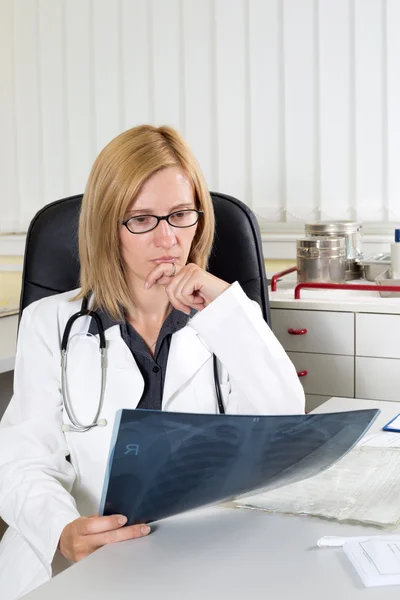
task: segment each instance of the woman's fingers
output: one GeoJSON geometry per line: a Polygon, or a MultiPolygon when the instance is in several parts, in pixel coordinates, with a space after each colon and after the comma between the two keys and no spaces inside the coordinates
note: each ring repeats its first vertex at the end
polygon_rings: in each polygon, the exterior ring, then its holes
{"type": "Polygon", "coordinates": [[[59,546],[61,553],[70,560],[77,562],[84,558],[99,548],[107,544],[145,536],[150,532],[150,527],[145,524],[141,524],[124,527],[123,526],[127,521],[126,517],[122,515],[113,515],[102,517],[97,516],[87,517],[81,517],[68,524],[63,530],[60,537],[59,546]]]}
{"type": "Polygon", "coordinates": [[[146,536],[150,531],[150,526],[143,524],[137,524],[96,534],[91,536],[91,542],[97,549],[107,544],[134,539],[146,536]]]}
{"type": "Polygon", "coordinates": [[[204,279],[208,276],[207,273],[195,265],[189,265],[184,269],[182,270],[181,275],[185,272],[185,276],[179,277],[175,284],[175,278],[167,288],[167,293],[170,289],[176,299],[183,304],[198,310],[202,310],[205,306],[205,300],[203,292],[204,279]]]}
{"type": "Polygon", "coordinates": [[[189,282],[192,276],[191,269],[186,267],[176,276],[172,278],[166,289],[167,294],[172,305],[179,310],[187,314],[190,314],[190,308],[192,305],[190,301],[182,295],[181,291],[185,285],[189,282]]]}
{"type": "Polygon", "coordinates": [[[161,263],[155,267],[148,275],[145,282],[145,289],[150,289],[154,284],[163,285],[167,285],[170,281],[173,274],[177,274],[180,269],[176,263],[161,263]]]}
{"type": "Polygon", "coordinates": [[[201,291],[204,281],[209,275],[195,264],[189,264],[182,267],[174,263],[160,263],[148,274],[145,284],[145,288],[149,289],[155,284],[165,286],[166,292],[172,306],[188,315],[190,314],[190,309],[203,310],[207,304],[201,291]]]}
{"type": "Polygon", "coordinates": [[[168,296],[170,302],[172,306],[176,309],[181,311],[188,315],[190,314],[190,306],[182,302],[178,299],[176,297],[169,285],[167,286],[166,287],[166,292],[168,296]]]}
{"type": "Polygon", "coordinates": [[[83,536],[96,534],[120,528],[127,523],[127,517],[123,515],[115,515],[100,517],[98,515],[86,518],[84,517],[77,521],[77,533],[83,536]]]}
{"type": "Polygon", "coordinates": [[[145,284],[145,289],[149,289],[154,285],[164,285],[165,287],[171,303],[173,307],[187,314],[190,314],[190,309],[188,305],[180,301],[172,292],[172,288],[178,285],[181,278],[187,278],[187,267],[182,268],[175,263],[160,263],[147,276],[145,284]],[[174,277],[171,273],[175,273],[174,277]]]}
{"type": "Polygon", "coordinates": [[[198,311],[200,311],[204,309],[205,307],[205,301],[203,297],[199,296],[194,296],[192,302],[191,306],[198,311]]]}

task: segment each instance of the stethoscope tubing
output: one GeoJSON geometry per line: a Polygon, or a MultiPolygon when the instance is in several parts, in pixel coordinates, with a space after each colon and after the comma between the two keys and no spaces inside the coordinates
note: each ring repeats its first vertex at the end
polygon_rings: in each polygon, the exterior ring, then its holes
{"type": "Polygon", "coordinates": [[[103,419],[99,419],[102,409],[104,401],[106,378],[106,344],[104,327],[100,316],[94,311],[88,310],[88,298],[86,297],[82,300],[81,310],[70,317],[67,322],[63,335],[61,345],[61,387],[64,406],[71,424],[63,424],[62,431],[86,432],[97,426],[104,426],[108,423],[103,419]],[[67,380],[67,361],[69,338],[72,327],[76,320],[85,316],[89,316],[95,321],[99,336],[99,344],[101,367],[101,387],[97,410],[93,420],[90,424],[83,424],[79,422],[74,412],[69,394],[67,380]]]}
{"type": "MultiPolygon", "coordinates": [[[[71,424],[64,424],[61,429],[65,432],[69,431],[78,432],[86,432],[95,427],[108,425],[106,419],[99,419],[103,406],[105,393],[107,361],[105,331],[100,315],[94,311],[88,310],[88,299],[87,297],[82,300],[81,310],[73,315],[69,318],[65,327],[61,343],[61,387],[63,402],[66,412],[71,424]],[[72,327],[76,320],[85,316],[89,316],[95,321],[99,336],[99,344],[101,367],[101,386],[97,410],[93,420],[90,424],[83,424],[79,422],[74,412],[68,390],[67,375],[67,362],[69,339],[72,327]]],[[[219,382],[216,355],[213,353],[213,362],[214,380],[219,412],[221,414],[225,414],[220,386],[219,382]]]]}

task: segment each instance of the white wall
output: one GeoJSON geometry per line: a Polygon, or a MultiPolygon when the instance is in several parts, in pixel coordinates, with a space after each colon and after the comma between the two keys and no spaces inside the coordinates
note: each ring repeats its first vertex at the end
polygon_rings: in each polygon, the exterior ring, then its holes
{"type": "Polygon", "coordinates": [[[82,191],[91,165],[98,151],[116,134],[140,122],[175,125],[188,139],[200,161],[211,189],[233,194],[248,203],[265,220],[278,222],[335,218],[355,218],[367,221],[400,221],[400,171],[397,167],[400,145],[400,0],[0,0],[0,231],[24,231],[34,213],[47,202],[82,191]]]}

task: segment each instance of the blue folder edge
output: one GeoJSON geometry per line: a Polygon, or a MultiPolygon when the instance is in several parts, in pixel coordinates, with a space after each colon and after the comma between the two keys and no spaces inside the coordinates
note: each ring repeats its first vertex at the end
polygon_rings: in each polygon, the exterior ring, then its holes
{"type": "Polygon", "coordinates": [[[400,434],[400,429],[390,427],[390,424],[397,419],[400,415],[400,413],[399,413],[392,419],[382,427],[382,430],[384,431],[395,432],[399,432],[400,434]]]}

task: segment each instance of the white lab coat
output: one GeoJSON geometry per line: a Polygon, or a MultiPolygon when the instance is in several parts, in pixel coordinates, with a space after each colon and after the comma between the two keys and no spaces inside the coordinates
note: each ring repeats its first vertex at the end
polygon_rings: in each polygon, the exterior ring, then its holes
{"type": "MultiPolygon", "coordinates": [[[[32,304],[24,311],[20,327],[15,370],[14,396],[0,424],[0,516],[10,525],[0,545],[0,599],[13,600],[49,579],[58,553],[57,546],[63,527],[81,515],[96,514],[98,510],[115,412],[121,408],[135,408],[142,395],[144,384],[140,371],[116,324],[106,331],[107,349],[107,374],[104,405],[102,415],[108,422],[107,427],[97,427],[85,433],[62,432],[62,423],[70,423],[63,408],[60,386],[60,342],[68,318],[80,309],[80,302],[70,302],[76,291],[46,298],[32,304]],[[65,459],[69,453],[71,462],[65,459]]],[[[304,393],[293,365],[262,317],[259,307],[246,296],[236,282],[205,309],[190,319],[187,325],[172,336],[162,402],[163,411],[218,413],[213,376],[212,352],[219,358],[219,375],[226,414],[292,414],[304,412],[304,393]]],[[[68,359],[68,386],[74,409],[81,423],[91,422],[96,411],[100,388],[100,362],[98,337],[86,336],[91,319],[85,317],[77,320],[71,332],[68,359]]]]}

